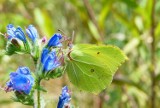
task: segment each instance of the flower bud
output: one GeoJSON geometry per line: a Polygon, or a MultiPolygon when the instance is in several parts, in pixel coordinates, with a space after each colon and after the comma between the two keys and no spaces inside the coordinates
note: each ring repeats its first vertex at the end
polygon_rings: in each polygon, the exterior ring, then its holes
{"type": "Polygon", "coordinates": [[[33,25],[29,25],[27,29],[26,28],[26,32],[28,36],[32,41],[32,43],[36,43],[35,42],[38,38],[39,37],[36,29],[33,25]]]}
{"type": "Polygon", "coordinates": [[[22,27],[18,27],[15,31],[14,33],[16,38],[17,38],[24,42],[25,44],[26,42],[27,41],[24,33],[21,28],[22,27]]]}
{"type": "Polygon", "coordinates": [[[47,41],[47,39],[45,35],[41,40],[42,43],[46,43],[47,41]]]}
{"type": "Polygon", "coordinates": [[[12,24],[10,24],[7,26],[7,30],[8,38],[9,40],[13,38],[15,38],[15,33],[14,33],[16,29],[12,24]]]}
{"type": "Polygon", "coordinates": [[[61,44],[60,39],[62,39],[62,35],[59,33],[55,33],[57,34],[54,34],[48,42],[47,46],[50,47],[61,47],[62,46],[62,42],[61,44]]]}
{"type": "Polygon", "coordinates": [[[43,66],[43,71],[47,72],[53,70],[59,66],[60,66],[59,60],[56,54],[56,50],[54,49],[53,48],[50,52],[50,50],[46,48],[44,48],[42,52],[41,61],[41,62],[43,66]]]}
{"type": "Polygon", "coordinates": [[[24,42],[25,43],[26,43],[26,39],[25,35],[23,31],[20,27],[15,28],[12,24],[10,24],[7,26],[7,30],[8,40],[10,40],[14,38],[16,38],[24,42]]]}
{"type": "Polygon", "coordinates": [[[67,86],[64,86],[62,89],[62,93],[60,97],[59,96],[59,101],[57,107],[58,108],[67,108],[65,107],[70,108],[71,104],[70,106],[70,102],[71,98],[70,93],[67,86]]]}
{"type": "Polygon", "coordinates": [[[23,51],[24,49],[24,47],[23,42],[15,38],[12,38],[11,40],[7,42],[6,50],[6,54],[8,55],[17,54],[15,53],[20,53],[22,49],[23,51]]]}

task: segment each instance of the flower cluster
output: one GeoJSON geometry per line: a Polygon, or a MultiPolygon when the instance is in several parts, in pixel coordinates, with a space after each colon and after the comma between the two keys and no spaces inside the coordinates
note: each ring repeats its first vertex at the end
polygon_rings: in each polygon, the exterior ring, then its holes
{"type": "MultiPolygon", "coordinates": [[[[40,74],[38,75],[40,75],[47,72],[53,71],[53,70],[61,65],[60,60],[63,57],[56,54],[59,53],[56,48],[61,48],[62,46],[61,39],[63,38],[61,34],[59,33],[54,34],[41,51],[38,49],[42,49],[39,47],[44,47],[39,45],[37,42],[39,38],[39,37],[38,33],[36,29],[33,25],[29,25],[27,29],[26,27],[26,33],[27,35],[30,40],[29,42],[25,35],[25,34],[22,29],[23,28],[19,27],[15,28],[12,24],[9,24],[7,27],[7,31],[8,45],[6,48],[6,52],[10,55],[16,53],[20,53],[25,52],[30,53],[35,61],[37,61],[40,55],[40,51],[41,53],[42,51],[40,60],[41,64],[41,69],[39,70],[40,74]],[[24,45],[24,47],[23,48],[23,43],[24,45]]],[[[46,42],[46,38],[42,38],[42,43],[45,42],[46,42]]]]}
{"type": "Polygon", "coordinates": [[[7,33],[6,38],[8,39],[7,43],[6,52],[7,55],[17,54],[30,53],[34,58],[38,58],[39,54],[39,50],[37,46],[38,46],[38,42],[37,42],[39,38],[39,36],[36,29],[33,25],[29,25],[27,29],[26,27],[26,32],[27,36],[25,34],[21,27],[19,27],[15,28],[14,25],[10,24],[7,27],[7,33]],[[28,36],[28,39],[27,37],[28,36]]]}
{"type": "Polygon", "coordinates": [[[67,86],[64,86],[62,89],[62,93],[60,97],[59,96],[59,101],[57,107],[58,108],[70,108],[70,102],[71,98],[70,93],[67,86]]]}
{"type": "MultiPolygon", "coordinates": [[[[10,23],[7,27],[7,33],[6,37],[7,39],[6,54],[10,55],[15,54],[30,54],[33,59],[35,64],[36,64],[36,68],[34,73],[35,75],[35,79],[32,75],[28,67],[19,67],[15,72],[11,72],[10,75],[10,80],[6,83],[5,92],[14,91],[15,96],[15,100],[24,104],[28,105],[32,105],[34,104],[33,97],[33,93],[36,88],[39,93],[39,89],[44,87],[40,87],[40,81],[43,79],[56,78],[62,76],[63,72],[65,72],[61,70],[64,70],[62,65],[64,58],[63,56],[62,41],[63,36],[59,33],[54,34],[46,43],[47,40],[44,36],[40,41],[38,33],[36,29],[33,25],[29,25],[26,29],[26,33],[25,34],[21,27],[16,28],[11,24],[10,23]]],[[[69,106],[69,102],[71,98],[67,87],[62,88],[62,93],[59,99],[58,108],[63,108],[63,106],[69,106]]]]}
{"type": "Polygon", "coordinates": [[[56,53],[59,52],[57,53],[61,53],[56,50],[58,50],[62,47],[62,43],[59,41],[62,39],[62,35],[58,33],[56,34],[54,34],[43,49],[42,50],[41,57],[41,61],[40,59],[42,66],[42,73],[46,74],[46,72],[48,72],[53,71],[53,70],[61,65],[60,60],[62,57],[63,56],[60,56],[56,53]]]}
{"type": "MultiPolygon", "coordinates": [[[[61,65],[61,63],[60,61],[62,57],[60,54],[59,49],[61,49],[62,45],[61,39],[64,37],[59,33],[54,34],[48,42],[43,46],[38,45],[39,37],[38,33],[36,29],[33,25],[29,25],[27,29],[26,27],[26,33],[28,37],[28,38],[25,35],[21,27],[19,27],[15,28],[14,25],[10,24],[7,27],[7,37],[8,41],[6,49],[6,53],[7,52],[11,53],[9,55],[19,52],[23,52],[31,54],[33,59],[37,61],[38,61],[40,53],[41,51],[40,63],[39,68],[36,73],[38,75],[43,79],[47,78],[46,73],[48,76],[52,76],[48,73],[50,73],[55,69],[61,65]],[[39,50],[42,49],[42,51],[39,50]],[[24,44],[24,49],[23,47],[24,44]],[[42,47],[44,48],[39,48],[42,47]]],[[[10,80],[7,84],[7,89],[8,91],[12,89],[18,91],[22,91],[27,94],[29,94],[31,88],[34,80],[32,79],[34,78],[30,77],[27,80],[27,75],[30,75],[30,72],[28,68],[26,67],[19,67],[16,72],[10,74],[10,80]],[[23,76],[23,72],[28,72],[28,74],[24,74],[23,76]],[[26,81],[28,81],[30,82],[31,79],[31,84],[29,83],[24,82],[26,81]],[[27,85],[28,84],[29,84],[31,85],[27,85]]],[[[46,37],[42,38],[41,43],[46,42],[46,37]]],[[[61,74],[54,72],[56,77],[63,74],[61,74]]]]}
{"type": "Polygon", "coordinates": [[[17,72],[14,72],[10,73],[10,81],[7,82],[7,84],[6,93],[8,90],[12,90],[20,92],[24,92],[25,94],[29,94],[31,90],[33,85],[34,85],[34,78],[32,76],[28,67],[20,67],[15,71],[17,72]]]}
{"type": "MultiPolygon", "coordinates": [[[[7,36],[8,34],[7,38],[10,40],[14,38],[17,39],[18,39],[24,42],[25,44],[27,41],[27,40],[25,36],[25,34],[22,29],[23,28],[19,27],[15,28],[12,24],[9,24],[7,27],[7,36]]],[[[27,29],[26,30],[27,33],[29,38],[33,41],[31,42],[35,42],[38,37],[38,35],[37,31],[33,25],[29,25],[27,29]]]]}

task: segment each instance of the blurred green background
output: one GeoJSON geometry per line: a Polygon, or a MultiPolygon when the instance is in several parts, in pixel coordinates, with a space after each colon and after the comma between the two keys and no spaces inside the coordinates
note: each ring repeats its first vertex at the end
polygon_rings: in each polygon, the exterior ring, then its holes
{"type": "MultiPolygon", "coordinates": [[[[30,24],[35,25],[41,37],[45,36],[49,39],[54,33],[58,32],[58,28],[62,30],[66,36],[71,36],[73,31],[75,32],[75,36],[74,43],[91,43],[95,44],[99,43],[115,45],[121,48],[127,55],[129,59],[117,72],[111,85],[111,86],[98,95],[95,95],[78,90],[69,83],[66,75],[58,79],[47,81],[43,81],[42,84],[48,89],[48,93],[43,93],[43,96],[46,100],[46,108],[55,108],[63,85],[68,85],[72,92],[72,99],[71,103],[77,108],[159,108],[160,104],[160,82],[159,84],[160,76],[160,4],[160,0],[0,0],[0,32],[5,33],[6,31],[6,27],[10,22],[16,26],[20,26],[24,29],[30,24]]],[[[29,66],[33,71],[34,66],[31,58],[27,55],[19,56],[21,55],[14,55],[10,57],[5,55],[0,55],[0,85],[4,86],[9,77],[8,78],[9,73],[15,71],[18,66],[29,66]]],[[[18,103],[14,103],[11,99],[13,93],[6,93],[1,90],[0,93],[0,108],[31,108],[18,103]]],[[[0,50],[5,49],[6,40],[1,34],[0,39],[0,50]]]]}

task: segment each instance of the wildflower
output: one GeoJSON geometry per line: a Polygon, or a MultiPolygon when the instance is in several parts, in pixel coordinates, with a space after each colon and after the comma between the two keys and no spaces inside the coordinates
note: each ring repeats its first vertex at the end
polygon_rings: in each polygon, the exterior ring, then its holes
{"type": "Polygon", "coordinates": [[[60,64],[58,58],[56,54],[56,50],[54,49],[53,48],[50,52],[50,50],[46,48],[44,48],[42,52],[41,58],[41,62],[43,65],[43,71],[46,71],[44,72],[48,71],[53,70],[57,67],[61,65],[60,64]]]}
{"type": "Polygon", "coordinates": [[[16,38],[26,43],[26,38],[24,33],[20,27],[15,28],[12,24],[10,24],[7,26],[7,30],[8,38],[10,41],[11,39],[16,38]]]}
{"type": "Polygon", "coordinates": [[[70,103],[71,97],[67,86],[64,86],[62,89],[62,93],[60,97],[59,96],[59,101],[57,107],[58,108],[67,108],[65,107],[69,108],[70,107],[70,103]]]}
{"type": "Polygon", "coordinates": [[[41,39],[42,44],[43,43],[46,43],[47,39],[45,36],[41,39]]]}
{"type": "Polygon", "coordinates": [[[20,27],[18,27],[15,32],[16,39],[17,38],[21,40],[21,41],[26,42],[26,38],[24,33],[20,27]]]}
{"type": "Polygon", "coordinates": [[[12,24],[10,24],[7,26],[7,30],[8,38],[9,40],[15,37],[15,34],[14,33],[16,29],[12,24]]]}
{"type": "Polygon", "coordinates": [[[34,83],[34,78],[32,76],[28,67],[20,67],[15,71],[17,72],[14,72],[10,73],[10,81],[8,81],[6,85],[7,85],[7,87],[6,91],[9,90],[14,90],[20,92],[24,92],[25,94],[29,94],[34,83]]]}
{"type": "Polygon", "coordinates": [[[34,43],[38,37],[38,34],[36,29],[33,25],[29,25],[27,29],[26,28],[26,32],[28,36],[32,41],[34,43]]]}
{"type": "Polygon", "coordinates": [[[57,33],[53,35],[49,41],[47,45],[49,47],[61,47],[62,45],[63,44],[59,41],[62,39],[62,35],[59,33],[57,33]]]}

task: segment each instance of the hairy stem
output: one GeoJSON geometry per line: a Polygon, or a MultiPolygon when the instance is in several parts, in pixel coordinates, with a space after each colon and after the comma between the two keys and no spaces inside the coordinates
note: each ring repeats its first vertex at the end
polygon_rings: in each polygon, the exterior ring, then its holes
{"type": "MultiPolygon", "coordinates": [[[[41,90],[37,89],[37,108],[41,108],[40,97],[40,91],[41,90]]],[[[40,86],[41,78],[38,78],[37,83],[38,89],[40,86]]]]}
{"type": "MultiPolygon", "coordinates": [[[[41,108],[41,101],[40,97],[41,99],[40,93],[40,89],[39,91],[41,79],[38,75],[36,81],[36,83],[35,81],[37,88],[37,92],[36,90],[37,93],[35,99],[34,108],[41,108]]],[[[33,57],[32,57],[34,62],[35,68],[35,73],[37,70],[37,61],[38,63],[37,59],[36,59],[33,57]]]]}
{"type": "Polygon", "coordinates": [[[155,47],[156,43],[155,42],[155,4],[156,0],[153,0],[152,8],[151,13],[151,34],[152,38],[151,49],[151,72],[150,70],[151,74],[151,78],[152,82],[151,89],[151,108],[155,108],[155,100],[156,96],[155,87],[156,82],[155,77],[155,71],[156,61],[155,57],[156,59],[155,54],[156,48],[155,47]]]}

